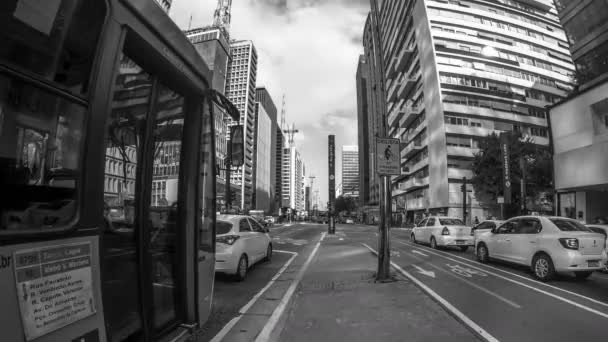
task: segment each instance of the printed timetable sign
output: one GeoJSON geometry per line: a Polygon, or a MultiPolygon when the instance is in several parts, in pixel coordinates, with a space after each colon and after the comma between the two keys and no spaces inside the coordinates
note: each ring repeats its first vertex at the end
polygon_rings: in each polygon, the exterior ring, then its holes
{"type": "Polygon", "coordinates": [[[25,336],[30,341],[48,333],[89,316],[96,312],[93,298],[91,260],[91,242],[61,245],[18,251],[14,253],[16,286],[25,336]]]}
{"type": "Polygon", "coordinates": [[[376,170],[379,175],[400,175],[400,156],[399,139],[385,138],[376,137],[376,170]]]}

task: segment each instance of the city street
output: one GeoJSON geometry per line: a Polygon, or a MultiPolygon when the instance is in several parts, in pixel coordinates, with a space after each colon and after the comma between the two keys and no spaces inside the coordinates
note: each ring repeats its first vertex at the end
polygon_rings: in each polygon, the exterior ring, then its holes
{"type": "MultiPolygon", "coordinates": [[[[605,327],[608,322],[608,275],[596,273],[586,281],[576,280],[572,277],[564,276],[553,282],[546,284],[534,280],[526,268],[494,263],[483,265],[474,260],[472,249],[464,253],[454,249],[432,250],[428,246],[414,244],[409,241],[409,231],[393,229],[391,239],[391,261],[412,277],[419,281],[458,310],[462,316],[458,319],[470,320],[487,332],[487,337],[492,337],[500,341],[570,341],[574,339],[586,341],[605,339],[605,327]]],[[[368,243],[375,249],[374,227],[369,227],[368,243]]],[[[347,237],[364,240],[363,233],[346,232],[347,237]]]]}
{"type": "MultiPolygon", "coordinates": [[[[273,240],[274,251],[272,260],[268,262],[261,262],[255,265],[250,269],[246,279],[242,282],[235,281],[231,276],[216,274],[214,288],[213,309],[209,320],[202,330],[202,337],[198,341],[209,341],[221,331],[223,327],[231,321],[261,291],[295,254],[305,256],[310,253],[311,248],[307,248],[326,230],[326,226],[322,225],[288,223],[283,225],[277,225],[270,228],[270,234],[273,240]]],[[[264,296],[264,300],[277,301],[281,298],[271,298],[264,296]]]]}
{"type": "MultiPolygon", "coordinates": [[[[526,268],[498,263],[484,265],[476,262],[471,248],[466,252],[448,249],[442,250],[432,250],[427,246],[410,243],[408,229],[391,229],[391,259],[396,277],[411,281],[423,290],[416,294],[421,297],[431,297],[462,324],[480,337],[490,341],[542,341],[601,340],[605,338],[605,327],[608,322],[608,275],[597,273],[586,280],[577,280],[573,277],[566,275],[546,284],[534,280],[526,268]]],[[[272,262],[259,264],[251,269],[247,279],[241,284],[221,275],[216,278],[213,315],[205,330],[203,341],[209,341],[264,287],[291,257],[290,252],[308,256],[322,233],[326,231],[326,225],[301,224],[273,228],[271,233],[276,249],[272,262]]],[[[362,251],[355,251],[356,246],[364,246],[375,251],[377,247],[377,228],[373,226],[353,225],[338,225],[335,236],[327,236],[321,243],[321,248],[330,248],[336,243],[343,244],[339,253],[329,258],[342,257],[346,258],[362,251]]],[[[319,273],[309,270],[304,273],[304,278],[311,277],[317,283],[340,283],[335,278],[340,271],[339,263],[337,268],[319,273]]],[[[285,314],[291,318],[281,336],[295,338],[300,331],[295,328],[290,334],[289,325],[298,314],[288,307],[285,314]]],[[[332,261],[322,252],[314,257],[314,263],[332,261]]],[[[269,317],[265,317],[255,330],[260,331],[269,317]]],[[[298,291],[307,291],[305,284],[298,284],[298,291]]],[[[352,265],[344,264],[344,271],[353,270],[352,265]]],[[[332,307],[319,309],[319,314],[332,307]]],[[[273,299],[278,302],[281,295],[273,299]]],[[[226,342],[235,338],[225,338],[226,342]]],[[[293,272],[300,269],[299,264],[293,272]]]]}

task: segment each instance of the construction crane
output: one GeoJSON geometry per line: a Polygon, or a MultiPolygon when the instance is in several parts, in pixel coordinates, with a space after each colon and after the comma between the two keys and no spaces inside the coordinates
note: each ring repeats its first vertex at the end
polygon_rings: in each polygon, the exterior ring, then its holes
{"type": "Polygon", "coordinates": [[[217,7],[214,13],[214,19],[213,24],[214,26],[223,28],[228,32],[230,28],[231,16],[231,10],[232,0],[217,0],[217,7]]]}
{"type": "Polygon", "coordinates": [[[299,130],[295,129],[295,124],[292,124],[292,125],[291,129],[284,130],[284,134],[287,134],[288,136],[288,141],[289,147],[294,147],[294,137],[295,133],[299,133],[299,130]]]}

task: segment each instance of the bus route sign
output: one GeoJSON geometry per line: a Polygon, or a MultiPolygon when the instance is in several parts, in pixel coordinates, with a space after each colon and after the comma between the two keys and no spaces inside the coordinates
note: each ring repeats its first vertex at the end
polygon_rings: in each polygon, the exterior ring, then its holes
{"type": "Polygon", "coordinates": [[[387,175],[400,175],[401,172],[400,167],[400,156],[399,139],[385,138],[376,137],[376,142],[376,172],[380,175],[386,176],[387,175]]]}
{"type": "Polygon", "coordinates": [[[91,242],[58,245],[18,251],[14,253],[15,267],[15,275],[17,291],[24,331],[27,341],[30,341],[95,313],[92,284],[91,253],[91,242]]]}

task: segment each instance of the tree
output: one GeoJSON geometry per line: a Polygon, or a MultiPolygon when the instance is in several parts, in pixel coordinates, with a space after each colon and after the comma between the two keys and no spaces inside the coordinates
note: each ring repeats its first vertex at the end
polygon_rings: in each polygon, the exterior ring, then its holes
{"type": "MultiPolygon", "coordinates": [[[[521,164],[522,158],[526,173],[526,208],[536,211],[547,210],[547,205],[534,205],[541,202],[546,204],[548,198],[552,193],[552,160],[550,152],[547,148],[535,144],[531,137],[524,137],[519,133],[513,132],[508,135],[508,143],[510,154],[510,166],[512,197],[512,204],[505,206],[505,214],[509,216],[521,214],[522,201],[520,188],[522,181],[522,171],[521,164]]],[[[486,206],[495,206],[497,202],[497,197],[504,195],[503,175],[503,163],[501,159],[500,140],[497,134],[493,133],[479,141],[479,152],[475,154],[472,167],[473,175],[471,182],[474,188],[477,200],[486,206]]]]}
{"type": "Polygon", "coordinates": [[[335,201],[335,212],[338,213],[346,211],[347,212],[351,212],[356,211],[357,207],[357,205],[356,201],[353,197],[345,196],[339,196],[335,201]]]}

